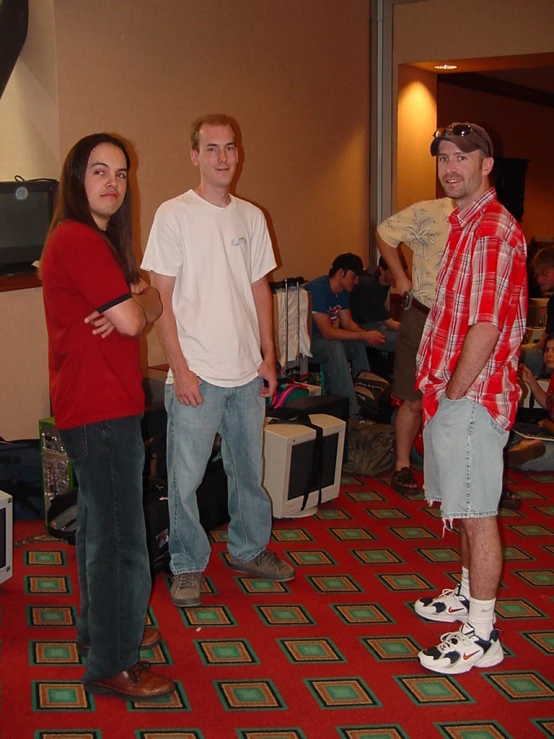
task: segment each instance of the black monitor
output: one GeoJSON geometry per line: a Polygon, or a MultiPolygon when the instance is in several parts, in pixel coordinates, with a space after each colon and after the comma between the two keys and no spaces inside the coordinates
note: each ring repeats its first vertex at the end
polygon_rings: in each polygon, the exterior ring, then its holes
{"type": "Polygon", "coordinates": [[[32,263],[40,258],[52,218],[58,182],[54,180],[33,180],[31,181],[22,181],[0,182],[0,274],[11,275],[33,271],[32,263]]]}

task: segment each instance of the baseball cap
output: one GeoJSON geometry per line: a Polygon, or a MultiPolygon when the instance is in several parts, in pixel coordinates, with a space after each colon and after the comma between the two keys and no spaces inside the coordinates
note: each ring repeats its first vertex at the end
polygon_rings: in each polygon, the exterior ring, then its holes
{"type": "Polygon", "coordinates": [[[479,149],[488,157],[493,157],[493,146],[489,135],[486,130],[479,125],[467,122],[463,123],[455,122],[446,127],[439,128],[435,131],[433,140],[430,149],[432,157],[437,155],[440,142],[444,140],[452,142],[462,151],[466,153],[479,149]]]}
{"type": "Polygon", "coordinates": [[[341,269],[346,272],[350,270],[354,272],[356,275],[360,275],[364,274],[363,264],[362,260],[358,255],[351,253],[345,253],[336,257],[332,265],[332,269],[335,271],[341,269]]]}

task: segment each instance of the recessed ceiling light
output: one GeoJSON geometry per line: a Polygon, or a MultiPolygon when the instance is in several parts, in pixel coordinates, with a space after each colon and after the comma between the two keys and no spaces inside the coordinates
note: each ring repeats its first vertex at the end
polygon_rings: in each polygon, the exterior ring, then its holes
{"type": "Polygon", "coordinates": [[[457,69],[457,65],[447,64],[442,64],[438,65],[434,65],[434,68],[440,70],[452,70],[457,69]]]}

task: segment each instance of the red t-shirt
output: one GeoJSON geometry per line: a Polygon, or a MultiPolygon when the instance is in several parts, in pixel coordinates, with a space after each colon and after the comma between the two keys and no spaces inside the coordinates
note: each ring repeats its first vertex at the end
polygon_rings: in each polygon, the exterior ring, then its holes
{"type": "Polygon", "coordinates": [[[123,273],[102,236],[89,226],[68,219],[59,225],[49,238],[41,263],[41,274],[49,347],[50,390],[56,426],[61,430],[106,420],[141,414],[144,410],[144,398],[138,338],[125,337],[114,331],[105,339],[92,334],[93,327],[83,320],[95,310],[104,310],[132,297],[123,273]]]}

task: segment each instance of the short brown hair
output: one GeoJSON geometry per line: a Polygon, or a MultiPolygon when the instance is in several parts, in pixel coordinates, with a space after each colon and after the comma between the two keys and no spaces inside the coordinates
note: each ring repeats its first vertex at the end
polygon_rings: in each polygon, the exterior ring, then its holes
{"type": "Polygon", "coordinates": [[[238,127],[236,121],[226,114],[209,114],[198,117],[193,123],[191,129],[191,145],[193,150],[199,152],[199,136],[200,130],[203,125],[218,126],[227,126],[231,128],[234,134],[236,141],[238,132],[238,127]]]}
{"type": "Polygon", "coordinates": [[[548,246],[542,248],[537,251],[532,261],[532,267],[534,271],[554,267],[554,245],[548,246]]]}

